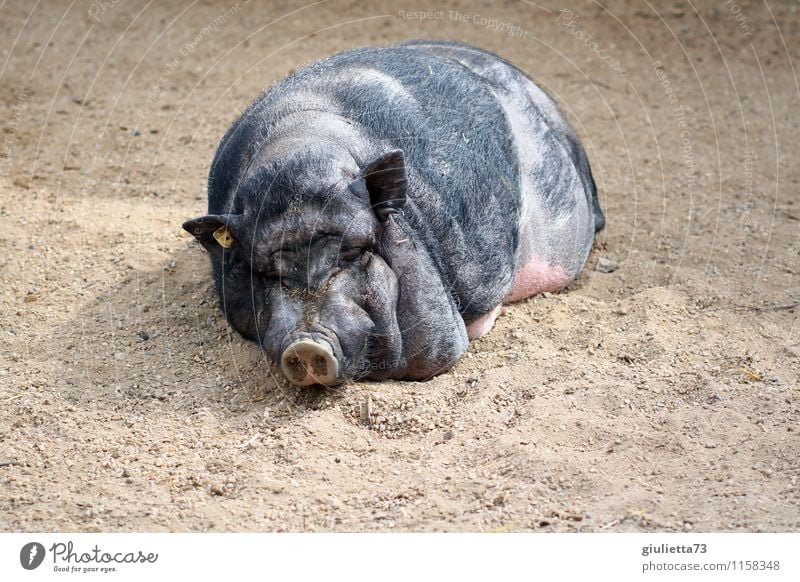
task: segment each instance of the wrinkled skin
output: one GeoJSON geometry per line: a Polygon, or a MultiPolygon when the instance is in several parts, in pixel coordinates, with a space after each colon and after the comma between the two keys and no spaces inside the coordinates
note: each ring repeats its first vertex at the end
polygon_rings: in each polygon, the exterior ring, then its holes
{"type": "Polygon", "coordinates": [[[341,53],[302,70],[262,95],[229,130],[219,146],[209,177],[209,214],[183,224],[208,251],[222,307],[232,327],[259,344],[295,385],[336,384],[351,379],[427,379],[451,367],[467,349],[468,341],[489,331],[501,304],[563,287],[578,275],[603,219],[585,152],[553,102],[516,68],[492,54],[464,45],[431,41],[341,53]]]}

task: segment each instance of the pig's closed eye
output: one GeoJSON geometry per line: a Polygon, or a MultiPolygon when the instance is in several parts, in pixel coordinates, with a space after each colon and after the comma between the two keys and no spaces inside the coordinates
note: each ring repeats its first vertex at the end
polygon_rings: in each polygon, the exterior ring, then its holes
{"type": "Polygon", "coordinates": [[[272,287],[281,285],[281,278],[279,274],[274,272],[263,273],[262,278],[267,287],[272,287]]]}
{"type": "Polygon", "coordinates": [[[363,249],[359,248],[351,248],[349,249],[342,249],[339,254],[338,260],[340,265],[345,266],[350,263],[358,259],[363,253],[363,249]]]}

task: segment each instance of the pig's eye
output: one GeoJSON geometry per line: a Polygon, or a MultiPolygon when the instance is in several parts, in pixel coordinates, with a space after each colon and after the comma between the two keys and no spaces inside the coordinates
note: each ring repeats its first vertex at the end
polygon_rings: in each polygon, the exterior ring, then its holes
{"type": "Polygon", "coordinates": [[[281,285],[281,278],[279,274],[270,272],[271,273],[265,273],[262,278],[267,287],[273,287],[281,285]]]}
{"type": "Polygon", "coordinates": [[[339,265],[346,265],[358,259],[362,254],[363,250],[359,248],[352,248],[350,249],[344,249],[340,251],[339,256],[339,265]]]}

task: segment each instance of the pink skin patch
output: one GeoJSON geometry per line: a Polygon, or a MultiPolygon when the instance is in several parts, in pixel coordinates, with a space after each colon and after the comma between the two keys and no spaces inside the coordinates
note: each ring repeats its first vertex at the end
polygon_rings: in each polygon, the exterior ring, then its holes
{"type": "Polygon", "coordinates": [[[551,265],[541,258],[535,255],[517,271],[511,291],[504,299],[504,303],[512,303],[543,292],[554,292],[562,289],[572,282],[573,277],[569,275],[559,266],[551,265]]]}
{"type": "Polygon", "coordinates": [[[470,341],[480,338],[491,330],[500,311],[500,306],[498,305],[490,312],[467,324],[467,334],[470,341]]]}
{"type": "MultiPolygon", "coordinates": [[[[566,273],[561,267],[551,265],[539,257],[535,255],[530,261],[517,271],[511,291],[504,299],[502,303],[512,303],[543,292],[554,292],[563,289],[575,278],[566,273]]],[[[480,338],[491,330],[502,306],[498,305],[490,312],[467,324],[467,334],[470,341],[480,338]]]]}

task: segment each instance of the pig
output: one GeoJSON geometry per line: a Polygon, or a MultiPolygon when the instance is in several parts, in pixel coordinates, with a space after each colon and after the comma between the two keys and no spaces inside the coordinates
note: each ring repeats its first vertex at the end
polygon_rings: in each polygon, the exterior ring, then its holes
{"type": "Polygon", "coordinates": [[[451,368],[468,348],[468,343],[490,331],[502,305],[566,287],[578,276],[604,219],[586,152],[554,102],[517,67],[494,54],[462,43],[420,40],[386,47],[348,50],[309,65],[269,88],[246,110],[223,137],[211,165],[208,186],[208,213],[183,224],[208,252],[222,309],[231,327],[260,346],[290,382],[298,386],[331,386],[358,379],[426,380],[451,368]]]}

